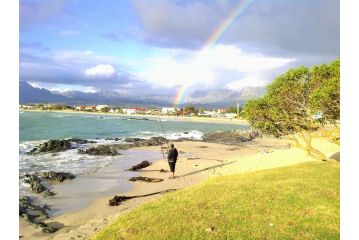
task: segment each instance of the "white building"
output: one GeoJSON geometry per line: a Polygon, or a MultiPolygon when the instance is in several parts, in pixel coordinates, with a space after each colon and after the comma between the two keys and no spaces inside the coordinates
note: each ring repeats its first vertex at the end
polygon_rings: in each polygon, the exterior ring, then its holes
{"type": "Polygon", "coordinates": [[[162,114],[168,114],[175,113],[176,112],[175,108],[162,108],[161,113],[162,114]]]}
{"type": "Polygon", "coordinates": [[[134,108],[123,108],[122,110],[124,114],[130,115],[135,114],[136,114],[136,109],[134,108]]]}
{"type": "Polygon", "coordinates": [[[101,111],[102,109],[110,107],[107,105],[97,105],[96,108],[97,111],[101,111]]]}
{"type": "Polygon", "coordinates": [[[237,114],[235,113],[226,113],[225,112],[224,117],[229,118],[233,118],[237,116],[237,114]]]}

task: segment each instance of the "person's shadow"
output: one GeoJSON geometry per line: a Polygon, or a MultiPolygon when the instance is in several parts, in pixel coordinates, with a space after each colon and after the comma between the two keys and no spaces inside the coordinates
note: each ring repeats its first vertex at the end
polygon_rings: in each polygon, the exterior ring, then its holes
{"type": "Polygon", "coordinates": [[[205,171],[218,168],[223,166],[231,164],[237,161],[231,161],[233,162],[224,163],[217,165],[209,167],[203,169],[199,169],[199,170],[187,173],[182,175],[176,176],[176,178],[184,177],[192,175],[205,171]]]}

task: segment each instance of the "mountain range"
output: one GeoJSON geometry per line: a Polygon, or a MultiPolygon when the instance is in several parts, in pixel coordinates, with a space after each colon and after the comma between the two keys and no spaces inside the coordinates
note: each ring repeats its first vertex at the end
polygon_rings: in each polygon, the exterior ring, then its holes
{"type": "MultiPolygon", "coordinates": [[[[20,81],[19,86],[19,104],[42,103],[53,103],[73,105],[82,105],[103,104],[123,106],[133,106],[133,105],[150,107],[163,106],[173,106],[173,96],[154,94],[142,96],[129,96],[115,92],[107,91],[101,91],[92,93],[77,91],[57,92],[42,88],[33,87],[28,83],[24,81],[20,81]]],[[[195,105],[197,107],[202,107],[209,108],[235,106],[239,102],[241,106],[249,99],[259,97],[263,95],[265,91],[265,87],[247,87],[237,91],[224,89],[220,89],[211,91],[196,91],[186,98],[185,103],[179,106],[180,107],[191,104],[195,105]]]]}

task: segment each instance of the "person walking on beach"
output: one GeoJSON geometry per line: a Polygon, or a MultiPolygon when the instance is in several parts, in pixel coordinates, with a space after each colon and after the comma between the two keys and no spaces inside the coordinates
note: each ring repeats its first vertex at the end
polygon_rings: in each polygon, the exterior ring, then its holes
{"type": "Polygon", "coordinates": [[[172,174],[169,178],[169,179],[173,179],[175,178],[174,174],[175,170],[175,167],[178,155],[178,152],[176,148],[174,148],[174,144],[172,144],[174,143],[170,144],[171,149],[169,150],[168,155],[168,162],[170,169],[170,170],[172,174]]]}

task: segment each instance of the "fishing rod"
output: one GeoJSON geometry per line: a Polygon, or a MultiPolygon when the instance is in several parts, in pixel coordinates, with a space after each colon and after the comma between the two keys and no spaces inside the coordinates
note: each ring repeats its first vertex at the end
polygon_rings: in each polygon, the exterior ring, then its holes
{"type": "MultiPolygon", "coordinates": [[[[168,150],[170,148],[168,143],[165,131],[163,125],[160,115],[160,111],[158,115],[160,122],[160,123],[164,136],[166,140],[165,139],[167,146],[168,150]]],[[[162,143],[161,145],[161,149],[163,157],[164,161],[165,159],[164,152],[162,147],[162,143]]]]}

